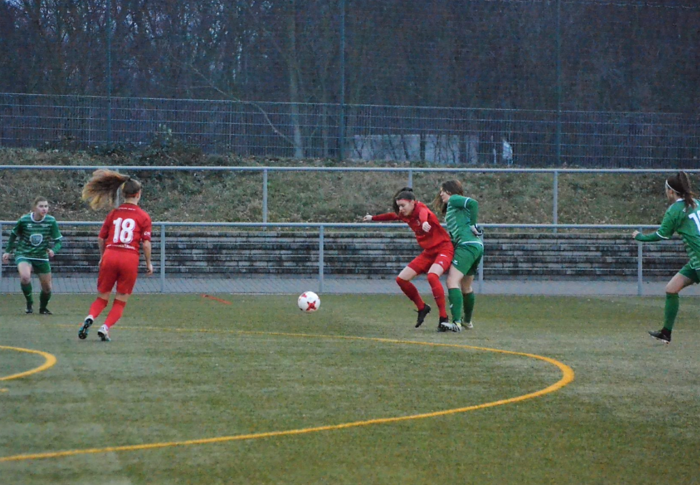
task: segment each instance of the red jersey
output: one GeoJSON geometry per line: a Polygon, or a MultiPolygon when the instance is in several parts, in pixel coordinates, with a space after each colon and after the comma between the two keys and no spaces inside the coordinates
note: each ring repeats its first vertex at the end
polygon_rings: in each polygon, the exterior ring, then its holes
{"type": "Polygon", "coordinates": [[[111,211],[105,220],[99,234],[99,239],[104,239],[106,244],[105,249],[113,249],[134,251],[138,254],[141,241],[151,241],[151,236],[152,224],[150,216],[143,210],[135,204],[125,203],[111,211]]]}
{"type": "Polygon", "coordinates": [[[410,216],[406,217],[392,212],[373,216],[371,220],[379,222],[383,221],[400,220],[407,223],[414,232],[418,243],[424,249],[430,249],[445,243],[450,243],[451,241],[449,234],[441,225],[437,217],[426,205],[419,201],[416,201],[414,209],[410,216]],[[427,221],[432,228],[426,233],[422,228],[422,224],[427,221]]]}

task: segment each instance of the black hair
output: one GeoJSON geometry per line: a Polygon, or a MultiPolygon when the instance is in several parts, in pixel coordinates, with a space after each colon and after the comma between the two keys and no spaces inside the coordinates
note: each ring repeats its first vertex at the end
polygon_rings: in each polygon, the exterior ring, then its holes
{"type": "Polygon", "coordinates": [[[394,194],[392,201],[392,206],[395,213],[399,215],[399,208],[397,202],[399,200],[416,200],[415,194],[413,193],[413,189],[410,187],[403,187],[394,194]]]}
{"type": "Polygon", "coordinates": [[[688,174],[683,171],[679,171],[676,175],[669,177],[666,181],[666,185],[680,196],[684,201],[686,209],[687,208],[695,209],[696,205],[695,199],[698,195],[692,191],[692,185],[688,174]]]}

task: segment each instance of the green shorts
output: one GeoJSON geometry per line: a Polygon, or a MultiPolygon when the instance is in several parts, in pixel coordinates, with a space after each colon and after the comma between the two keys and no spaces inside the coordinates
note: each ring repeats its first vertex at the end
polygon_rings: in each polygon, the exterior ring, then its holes
{"type": "Polygon", "coordinates": [[[694,285],[700,283],[700,275],[697,274],[699,270],[693,269],[689,262],[678,272],[684,276],[693,281],[694,285]]]}
{"type": "Polygon", "coordinates": [[[51,274],[51,269],[50,265],[48,261],[43,261],[34,259],[30,259],[23,256],[15,256],[15,263],[19,264],[23,262],[31,264],[33,268],[35,274],[51,274]]]}
{"type": "Polygon", "coordinates": [[[465,275],[470,276],[476,275],[480,263],[483,255],[483,246],[478,244],[463,244],[455,247],[455,252],[452,264],[455,268],[465,275]]]}

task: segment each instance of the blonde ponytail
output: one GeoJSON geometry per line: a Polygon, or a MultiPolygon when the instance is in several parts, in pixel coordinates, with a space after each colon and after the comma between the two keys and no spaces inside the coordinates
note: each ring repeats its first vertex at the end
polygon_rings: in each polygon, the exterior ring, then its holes
{"type": "Polygon", "coordinates": [[[82,191],[82,199],[88,201],[92,209],[96,210],[104,208],[110,208],[114,207],[117,192],[121,187],[126,197],[135,196],[141,189],[141,184],[136,180],[128,176],[115,171],[102,169],[94,171],[92,178],[85,185],[82,191]]]}

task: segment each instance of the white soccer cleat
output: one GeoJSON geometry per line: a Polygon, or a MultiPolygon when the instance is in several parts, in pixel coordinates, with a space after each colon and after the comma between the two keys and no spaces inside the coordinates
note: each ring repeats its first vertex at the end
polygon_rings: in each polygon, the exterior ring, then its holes
{"type": "Polygon", "coordinates": [[[103,324],[100,328],[97,333],[98,337],[103,341],[109,342],[111,340],[109,336],[109,330],[107,326],[103,324]]]}
{"type": "Polygon", "coordinates": [[[473,325],[471,321],[463,324],[464,328],[469,329],[473,329],[473,325]]]}
{"type": "Polygon", "coordinates": [[[462,326],[458,323],[451,323],[448,319],[441,317],[439,322],[437,332],[446,332],[450,331],[455,332],[459,332],[462,330],[462,326]]]}

